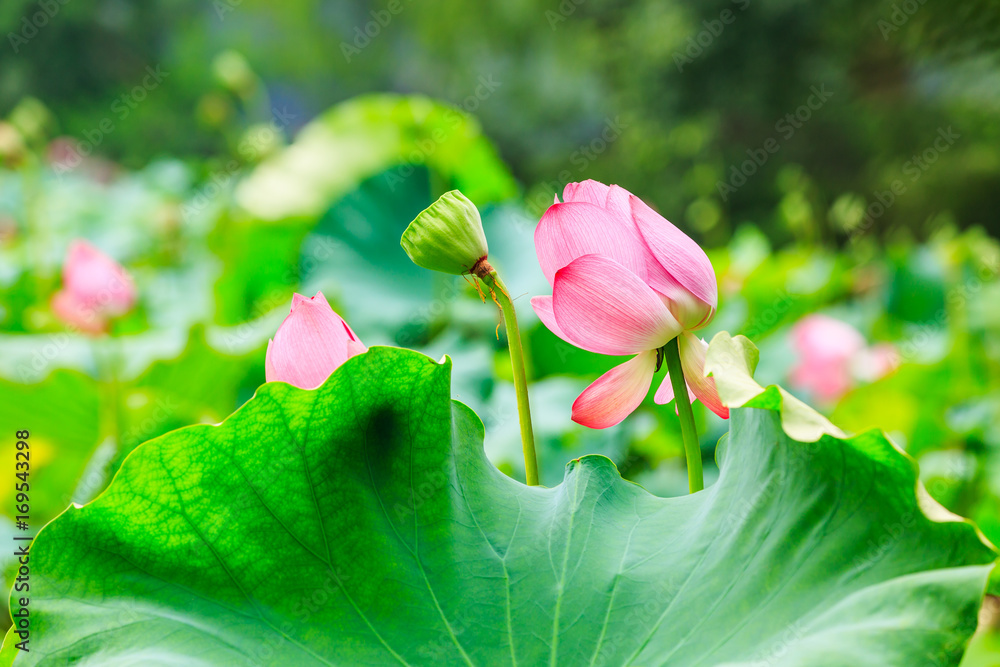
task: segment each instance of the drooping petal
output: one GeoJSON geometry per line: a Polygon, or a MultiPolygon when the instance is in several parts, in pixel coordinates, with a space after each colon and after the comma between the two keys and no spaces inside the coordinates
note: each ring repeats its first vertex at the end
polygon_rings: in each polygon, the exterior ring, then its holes
{"type": "Polygon", "coordinates": [[[572,421],[596,429],[606,428],[618,424],[641,404],[649,389],[656,365],[656,351],[646,351],[628,361],[615,367],[604,374],[588,387],[575,401],[572,408],[572,421]]]}
{"type": "Polygon", "coordinates": [[[307,298],[296,294],[293,298],[291,312],[279,327],[273,339],[268,345],[265,362],[265,376],[267,381],[283,381],[305,389],[312,389],[320,386],[335,369],[350,357],[363,352],[367,349],[345,322],[331,308],[322,293],[318,292],[313,298],[307,298]]]}
{"type": "Polygon", "coordinates": [[[594,180],[589,179],[584,181],[569,183],[564,187],[563,198],[564,202],[580,201],[594,204],[603,207],[607,197],[609,186],[594,180]]]}
{"type": "Polygon", "coordinates": [[[679,285],[714,310],[718,305],[718,290],[714,270],[706,254],[697,243],[633,195],[629,199],[633,220],[649,252],[647,283],[668,297],[679,285]]]}
{"type": "Polygon", "coordinates": [[[634,274],[615,261],[598,255],[583,255],[558,271],[555,278],[552,297],[553,311],[559,328],[581,348],[602,354],[617,355],[635,354],[661,347],[683,330],[655,292],[634,274]]]}
{"type": "Polygon", "coordinates": [[[679,350],[682,370],[690,390],[701,402],[723,419],[729,419],[729,409],[723,405],[719,396],[714,379],[710,377],[705,377],[705,363],[708,344],[689,332],[684,332],[679,338],[679,350]]]}
{"type": "Polygon", "coordinates": [[[575,343],[561,329],[556,321],[552,304],[552,296],[546,295],[533,297],[530,302],[532,307],[539,318],[546,327],[553,333],[563,340],[575,346],[580,347],[575,343]]]}
{"type": "MultiPolygon", "coordinates": [[[[669,373],[666,373],[654,396],[654,402],[661,405],[664,405],[674,400],[674,393],[669,373]]],[[[689,402],[694,402],[697,398],[691,390],[689,385],[687,387],[689,402]]]]}
{"type": "Polygon", "coordinates": [[[131,308],[136,298],[136,291],[131,278],[121,265],[113,259],[85,241],[77,240],[70,247],[63,268],[63,278],[64,288],[73,295],[76,302],[102,315],[115,316],[123,314],[131,308]]]}
{"type": "Polygon", "coordinates": [[[600,206],[590,203],[578,201],[553,205],[544,214],[535,231],[535,244],[540,266],[551,285],[557,271],[582,255],[597,254],[614,260],[635,274],[641,279],[645,279],[646,263],[643,244],[630,220],[613,215],[600,206]]]}

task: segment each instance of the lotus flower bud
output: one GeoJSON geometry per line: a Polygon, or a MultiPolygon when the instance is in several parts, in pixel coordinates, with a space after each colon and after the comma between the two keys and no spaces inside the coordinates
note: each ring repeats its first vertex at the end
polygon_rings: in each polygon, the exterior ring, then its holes
{"type": "Polygon", "coordinates": [[[268,344],[265,363],[266,382],[283,381],[304,389],[313,389],[323,384],[332,373],[349,358],[368,350],[341,317],[334,312],[320,291],[314,297],[308,298],[298,294],[294,294],[290,313],[279,327],[274,337],[268,344]]]}
{"type": "Polygon", "coordinates": [[[791,330],[791,344],[798,354],[798,362],[790,371],[789,380],[793,387],[807,391],[817,400],[824,403],[834,403],[857,385],[858,380],[873,381],[891,372],[899,362],[894,347],[884,343],[869,348],[863,335],[851,325],[823,314],[811,314],[798,321],[791,330]]]}
{"type": "Polygon", "coordinates": [[[488,247],[480,216],[476,206],[458,190],[453,190],[441,196],[436,202],[419,214],[402,234],[401,245],[413,262],[421,267],[454,275],[473,274],[487,266],[488,247]]]}
{"type": "Polygon", "coordinates": [[[123,315],[131,309],[136,299],[136,291],[131,278],[121,265],[85,241],[75,241],[70,248],[63,269],[63,289],[53,297],[52,306],[55,314],[66,322],[87,332],[96,333],[106,330],[109,318],[123,315]]]}

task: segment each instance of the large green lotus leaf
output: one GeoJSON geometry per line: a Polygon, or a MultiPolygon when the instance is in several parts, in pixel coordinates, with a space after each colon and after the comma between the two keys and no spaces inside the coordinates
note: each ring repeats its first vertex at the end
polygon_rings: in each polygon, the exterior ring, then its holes
{"type": "Polygon", "coordinates": [[[396,165],[425,165],[442,180],[443,190],[458,188],[479,204],[506,199],[516,194],[516,183],[473,116],[446,104],[423,97],[379,94],[359,97],[337,105],[302,128],[292,145],[260,164],[236,190],[236,201],[255,219],[270,221],[319,216],[333,202],[354,189],[359,182],[396,165]]]}
{"type": "Polygon", "coordinates": [[[956,665],[971,634],[994,554],[967,522],[930,520],[918,506],[914,464],[875,431],[846,440],[823,434],[815,443],[796,442],[783,432],[779,412],[762,408],[733,409],[730,435],[719,448],[721,476],[713,486],[693,496],[663,499],[623,480],[608,459],[591,455],[569,463],[564,481],[556,488],[529,488],[501,474],[483,457],[481,421],[466,406],[450,400],[450,365],[406,350],[376,347],[346,363],[314,392],[272,382],[221,426],[193,425],[136,448],[107,491],[90,505],[70,509],[42,531],[32,547],[31,652],[19,654],[9,633],[1,654],[18,665],[530,665],[823,666],[956,665]]]}

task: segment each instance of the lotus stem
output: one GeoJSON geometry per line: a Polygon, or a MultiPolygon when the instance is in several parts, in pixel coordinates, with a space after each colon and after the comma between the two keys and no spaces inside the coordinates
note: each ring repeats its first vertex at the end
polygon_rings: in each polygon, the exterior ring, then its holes
{"type": "Polygon", "coordinates": [[[687,466],[690,494],[704,489],[704,481],[700,447],[686,382],[681,365],[678,340],[675,336],[665,347],[665,357],[679,419],[687,466]]]}
{"type": "Polygon", "coordinates": [[[515,387],[522,445],[525,466],[526,484],[533,487],[539,484],[538,468],[530,412],[527,381],[522,343],[516,317],[515,309],[508,290],[493,267],[485,259],[476,264],[475,273],[488,287],[493,298],[500,308],[507,333],[509,350],[515,387]]]}

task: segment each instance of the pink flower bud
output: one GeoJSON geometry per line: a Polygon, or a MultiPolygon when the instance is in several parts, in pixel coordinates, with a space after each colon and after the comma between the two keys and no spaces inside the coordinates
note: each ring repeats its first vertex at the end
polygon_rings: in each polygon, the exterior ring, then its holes
{"type": "Polygon", "coordinates": [[[91,333],[97,333],[107,330],[108,319],[126,314],[135,305],[136,291],[131,278],[121,265],[85,241],[78,240],[71,243],[63,269],[63,289],[53,296],[52,307],[57,316],[69,324],[91,333]]]}
{"type": "Polygon", "coordinates": [[[281,381],[306,389],[313,389],[323,384],[334,371],[349,358],[368,350],[341,317],[334,312],[320,291],[313,297],[309,298],[294,293],[290,312],[268,344],[265,363],[266,382],[281,381]]]}
{"type": "Polygon", "coordinates": [[[790,382],[795,387],[809,392],[818,400],[825,403],[834,403],[857,384],[858,380],[873,381],[891,372],[898,363],[898,356],[893,345],[883,343],[868,347],[862,334],[849,324],[822,314],[811,314],[797,322],[791,332],[791,342],[799,356],[798,362],[790,373],[790,382]]]}

